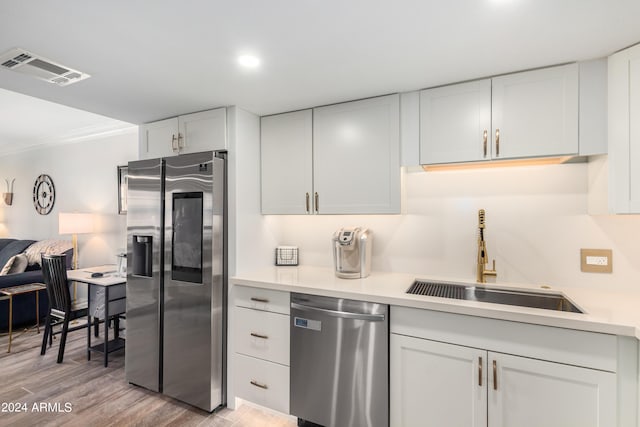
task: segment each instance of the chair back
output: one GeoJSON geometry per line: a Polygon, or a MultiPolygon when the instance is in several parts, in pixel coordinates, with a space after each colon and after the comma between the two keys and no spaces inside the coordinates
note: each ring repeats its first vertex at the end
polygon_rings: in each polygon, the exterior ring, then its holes
{"type": "Polygon", "coordinates": [[[71,306],[71,298],[67,280],[66,263],[66,255],[41,254],[41,263],[43,276],[49,299],[49,304],[52,312],[59,314],[69,313],[71,306]]]}

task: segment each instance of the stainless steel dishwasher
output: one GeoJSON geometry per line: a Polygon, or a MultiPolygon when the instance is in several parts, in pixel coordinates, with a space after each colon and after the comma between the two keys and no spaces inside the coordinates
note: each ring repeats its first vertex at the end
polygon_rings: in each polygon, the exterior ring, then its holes
{"type": "Polygon", "coordinates": [[[327,427],[385,427],[389,425],[389,420],[388,305],[351,300],[291,293],[291,309],[290,412],[298,418],[298,426],[306,425],[310,422],[327,427]]]}

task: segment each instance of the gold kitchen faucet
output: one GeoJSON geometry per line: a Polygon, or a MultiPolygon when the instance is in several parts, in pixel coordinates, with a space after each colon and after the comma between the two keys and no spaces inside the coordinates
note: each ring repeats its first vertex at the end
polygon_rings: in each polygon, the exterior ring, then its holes
{"type": "Polygon", "coordinates": [[[497,273],[495,267],[495,258],[493,261],[493,268],[488,270],[487,266],[489,258],[487,252],[486,243],[484,239],[485,219],[485,209],[479,209],[478,216],[479,221],[478,225],[479,229],[477,261],[477,283],[486,283],[486,276],[492,276],[496,277],[497,273]]]}

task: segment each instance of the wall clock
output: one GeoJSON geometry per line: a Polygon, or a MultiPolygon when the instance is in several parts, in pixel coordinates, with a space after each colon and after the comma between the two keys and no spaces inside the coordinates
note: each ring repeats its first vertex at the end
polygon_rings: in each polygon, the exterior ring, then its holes
{"type": "Polygon", "coordinates": [[[55,203],[55,188],[51,177],[45,174],[41,174],[35,181],[33,191],[33,201],[36,211],[41,215],[46,215],[50,213],[55,203]]]}

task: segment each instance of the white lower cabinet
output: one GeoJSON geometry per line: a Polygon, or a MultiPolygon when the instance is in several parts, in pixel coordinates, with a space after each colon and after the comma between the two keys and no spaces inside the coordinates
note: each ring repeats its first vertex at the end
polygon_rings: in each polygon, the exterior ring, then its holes
{"type": "Polygon", "coordinates": [[[486,426],[487,416],[486,359],[486,351],[406,336],[392,334],[390,338],[390,407],[391,426],[416,427],[438,426],[459,427],[475,427],[486,426]]]}
{"type": "Polygon", "coordinates": [[[488,357],[489,367],[488,426],[493,427],[513,426],[524,427],[557,426],[603,427],[616,425],[616,374],[609,372],[572,366],[511,355],[489,352],[488,357]]]}
{"type": "Polygon", "coordinates": [[[236,354],[235,362],[236,376],[236,392],[238,397],[271,409],[287,414],[289,414],[289,367],[259,359],[239,354],[236,354]]]}
{"type": "Polygon", "coordinates": [[[466,427],[534,427],[547,426],[570,427],[605,427],[626,425],[635,416],[618,404],[619,378],[627,375],[620,367],[616,337],[607,335],[450,314],[394,307],[391,314],[390,361],[390,425],[396,427],[429,426],[466,427]],[[539,360],[541,353],[550,358],[559,360],[539,360]],[[454,343],[441,342],[445,336],[454,343]],[[477,332],[488,326],[484,335],[477,332]],[[585,361],[584,366],[574,365],[585,361]]]}
{"type": "Polygon", "coordinates": [[[289,382],[290,370],[289,365],[290,347],[289,330],[290,326],[289,305],[290,297],[288,292],[276,291],[236,285],[234,303],[234,341],[235,345],[234,366],[234,377],[236,396],[240,398],[289,415],[289,382]]]}
{"type": "Polygon", "coordinates": [[[289,366],[290,352],[289,316],[273,313],[238,307],[236,307],[236,352],[289,366]]]}
{"type": "Polygon", "coordinates": [[[614,426],[616,421],[616,374],[608,372],[482,350],[463,346],[392,334],[390,354],[391,426],[506,427],[510,426],[527,427],[554,426],[599,427],[614,426]]]}

